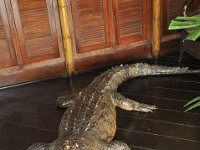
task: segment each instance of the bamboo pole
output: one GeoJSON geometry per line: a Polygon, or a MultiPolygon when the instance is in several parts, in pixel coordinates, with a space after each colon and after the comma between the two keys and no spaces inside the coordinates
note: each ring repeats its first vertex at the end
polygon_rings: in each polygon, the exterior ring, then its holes
{"type": "Polygon", "coordinates": [[[158,57],[160,52],[160,40],[161,42],[160,35],[160,21],[161,17],[160,13],[161,9],[160,8],[161,4],[161,0],[153,0],[153,44],[152,53],[154,57],[158,57]]]}
{"type": "Polygon", "coordinates": [[[68,14],[67,4],[66,0],[58,0],[59,10],[61,25],[63,41],[65,57],[67,73],[70,75],[74,72],[75,67],[74,66],[73,58],[72,41],[70,31],[69,19],[68,14]]]}

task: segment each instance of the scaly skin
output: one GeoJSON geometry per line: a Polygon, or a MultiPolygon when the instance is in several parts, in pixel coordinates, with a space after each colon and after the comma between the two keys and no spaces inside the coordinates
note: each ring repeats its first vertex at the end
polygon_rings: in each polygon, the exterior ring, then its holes
{"type": "Polygon", "coordinates": [[[115,107],[117,106],[125,110],[147,112],[151,112],[156,109],[156,106],[139,103],[133,100],[126,98],[117,91],[118,86],[123,82],[131,78],[139,76],[153,75],[170,74],[175,74],[188,73],[199,72],[199,70],[193,71],[186,68],[173,67],[157,66],[153,66],[146,64],[139,63],[130,65],[116,67],[109,70],[94,79],[90,85],[79,93],[79,94],[71,96],[62,96],[57,99],[57,107],[69,107],[65,112],[61,120],[59,128],[59,134],[57,139],[51,143],[47,144],[39,143],[33,145],[28,148],[28,150],[130,150],[127,144],[119,141],[111,141],[115,135],[116,131],[116,112],[115,107]]]}

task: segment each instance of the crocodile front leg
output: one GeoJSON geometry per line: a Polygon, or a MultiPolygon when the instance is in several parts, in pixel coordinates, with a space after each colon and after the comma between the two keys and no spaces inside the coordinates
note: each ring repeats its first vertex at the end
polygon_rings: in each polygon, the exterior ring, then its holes
{"type": "Polygon", "coordinates": [[[110,97],[110,98],[114,104],[116,106],[120,107],[122,109],[131,111],[131,110],[135,111],[146,112],[151,112],[156,109],[157,109],[156,106],[152,105],[151,105],[140,103],[131,99],[125,97],[121,94],[115,91],[109,91],[108,93],[110,97]]]}
{"type": "Polygon", "coordinates": [[[111,143],[107,144],[106,143],[103,150],[130,150],[129,146],[125,143],[120,141],[112,141],[111,143]]]}
{"type": "Polygon", "coordinates": [[[28,150],[48,150],[50,145],[51,144],[40,143],[37,143],[33,144],[26,149],[28,150]]]}

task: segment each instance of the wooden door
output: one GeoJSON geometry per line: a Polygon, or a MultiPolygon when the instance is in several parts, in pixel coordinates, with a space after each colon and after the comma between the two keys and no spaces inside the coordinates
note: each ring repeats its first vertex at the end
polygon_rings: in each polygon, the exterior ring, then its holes
{"type": "Polygon", "coordinates": [[[148,30],[150,14],[146,13],[151,12],[149,8],[150,1],[146,0],[67,0],[72,4],[69,7],[70,16],[72,24],[71,25],[71,30],[73,42],[75,63],[76,67],[76,70],[81,70],[84,68],[91,68],[100,64],[107,62],[115,61],[121,59],[131,58],[139,56],[149,56],[150,49],[149,48],[150,43],[149,39],[148,30]]]}
{"type": "Polygon", "coordinates": [[[63,53],[61,36],[59,20],[58,11],[57,1],[51,0],[6,0],[1,2],[1,15],[2,13],[0,22],[1,28],[1,43],[3,43],[1,47],[3,47],[0,51],[0,62],[6,62],[1,64],[0,77],[0,86],[18,83],[33,80],[44,78],[60,74],[65,72],[65,61],[63,53]]]}
{"type": "Polygon", "coordinates": [[[114,9],[115,27],[115,33],[117,45],[129,44],[134,42],[143,41],[148,39],[147,34],[147,21],[148,23],[147,14],[147,1],[145,0],[114,0],[114,9]]]}
{"type": "Polygon", "coordinates": [[[11,30],[10,25],[8,19],[8,15],[6,9],[4,0],[1,0],[0,3],[0,69],[2,69],[10,67],[17,65],[17,61],[14,49],[14,45],[11,33],[11,30]]]}
{"type": "Polygon", "coordinates": [[[56,33],[55,20],[51,10],[47,10],[52,7],[52,1],[48,0],[47,1],[43,0],[11,0],[14,13],[14,19],[18,22],[16,23],[17,27],[17,31],[20,45],[21,54],[22,52],[23,62],[26,64],[45,60],[59,57],[58,45],[58,41],[56,33]]]}
{"type": "Polygon", "coordinates": [[[99,49],[102,49],[109,48],[111,44],[110,37],[110,22],[109,18],[108,1],[106,0],[71,0],[72,10],[73,21],[75,38],[76,49],[77,53],[82,53],[99,49]]]}

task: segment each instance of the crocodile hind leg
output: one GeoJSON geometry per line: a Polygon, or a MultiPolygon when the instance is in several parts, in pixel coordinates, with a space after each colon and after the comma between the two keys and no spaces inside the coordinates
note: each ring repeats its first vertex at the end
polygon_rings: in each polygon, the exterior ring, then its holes
{"type": "Polygon", "coordinates": [[[126,143],[119,141],[113,141],[110,143],[105,145],[103,150],[130,150],[130,148],[126,143]]]}
{"type": "Polygon", "coordinates": [[[152,105],[151,105],[140,103],[131,99],[125,97],[121,94],[117,92],[113,91],[111,92],[109,92],[110,99],[111,99],[115,106],[117,106],[125,110],[130,110],[131,112],[131,110],[143,112],[151,112],[156,109],[157,109],[156,106],[152,105]]]}

